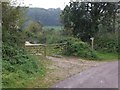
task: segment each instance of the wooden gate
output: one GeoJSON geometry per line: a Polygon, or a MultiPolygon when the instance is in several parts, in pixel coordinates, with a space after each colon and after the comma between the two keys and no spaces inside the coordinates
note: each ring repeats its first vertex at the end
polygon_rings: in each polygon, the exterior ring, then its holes
{"type": "Polygon", "coordinates": [[[26,49],[30,54],[43,55],[46,57],[46,55],[58,55],[62,54],[62,52],[64,48],[64,45],[65,47],[66,43],[59,43],[57,44],[25,44],[25,47],[26,49]]]}

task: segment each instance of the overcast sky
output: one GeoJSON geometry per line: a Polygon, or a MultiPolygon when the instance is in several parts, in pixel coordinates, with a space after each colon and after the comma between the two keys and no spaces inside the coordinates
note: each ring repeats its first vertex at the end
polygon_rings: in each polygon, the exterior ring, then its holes
{"type": "MultiPolygon", "coordinates": [[[[66,4],[68,4],[70,0],[22,0],[26,6],[30,6],[30,7],[40,7],[40,8],[46,8],[47,10],[48,8],[61,8],[62,9],[64,8],[66,4]]],[[[20,0],[21,1],[21,0],[20,0]]]]}
{"type": "MultiPolygon", "coordinates": [[[[67,5],[69,3],[70,0],[17,0],[17,1],[24,2],[25,5],[30,7],[39,7],[39,8],[45,8],[48,9],[48,8],[61,8],[61,9],[64,9],[65,5],[67,5]]],[[[119,0],[101,0],[101,1],[119,1],[119,0]]],[[[90,0],[90,1],[100,1],[100,0],[90,0]]],[[[72,0],[72,1],[76,1],[76,0],[72,0]]],[[[79,2],[80,0],[78,0],[79,2]]],[[[13,0],[14,1],[14,0],[13,0]]],[[[88,0],[89,1],[89,0],[88,0]]]]}

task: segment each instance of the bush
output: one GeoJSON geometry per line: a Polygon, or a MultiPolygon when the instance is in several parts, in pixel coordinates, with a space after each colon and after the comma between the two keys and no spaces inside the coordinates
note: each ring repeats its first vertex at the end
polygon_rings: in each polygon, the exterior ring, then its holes
{"type": "Polygon", "coordinates": [[[106,52],[111,53],[112,52],[113,53],[117,53],[118,51],[118,41],[115,35],[115,34],[108,33],[106,34],[98,35],[95,39],[95,49],[102,52],[106,52]],[[99,37],[98,38],[98,36],[99,36],[99,37]]]}
{"type": "Polygon", "coordinates": [[[19,47],[15,44],[12,46],[12,43],[11,45],[7,43],[3,43],[3,47],[2,50],[3,52],[2,57],[3,55],[2,64],[2,76],[3,82],[2,80],[3,87],[24,87],[25,81],[32,77],[34,77],[37,73],[41,73],[43,66],[40,66],[40,68],[37,64],[38,62],[33,58],[29,55],[27,53],[24,49],[25,48],[19,47]]]}
{"type": "Polygon", "coordinates": [[[87,43],[81,41],[81,40],[75,38],[69,37],[71,38],[67,38],[66,43],[68,44],[64,47],[63,52],[63,54],[67,55],[71,55],[78,56],[83,58],[92,59],[98,59],[98,57],[95,52],[95,51],[91,49],[87,43]]]}

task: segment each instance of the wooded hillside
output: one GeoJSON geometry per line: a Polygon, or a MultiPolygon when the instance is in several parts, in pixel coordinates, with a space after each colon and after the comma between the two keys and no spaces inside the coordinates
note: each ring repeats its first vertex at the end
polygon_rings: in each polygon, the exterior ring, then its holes
{"type": "Polygon", "coordinates": [[[59,8],[56,9],[52,8],[48,9],[40,8],[28,8],[27,13],[27,15],[30,19],[34,19],[33,20],[41,22],[43,25],[48,26],[60,26],[61,25],[60,21],[60,17],[61,9],[59,8]]]}

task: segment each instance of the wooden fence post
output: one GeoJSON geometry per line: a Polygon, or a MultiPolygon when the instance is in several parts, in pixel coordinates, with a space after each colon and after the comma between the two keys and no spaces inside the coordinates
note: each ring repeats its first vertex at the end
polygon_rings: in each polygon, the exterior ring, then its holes
{"type": "Polygon", "coordinates": [[[93,45],[94,47],[94,37],[93,37],[89,39],[91,39],[92,51],[94,49],[93,45]]]}
{"type": "Polygon", "coordinates": [[[44,55],[46,58],[46,49],[47,51],[46,47],[46,43],[44,46],[44,55]]]}

